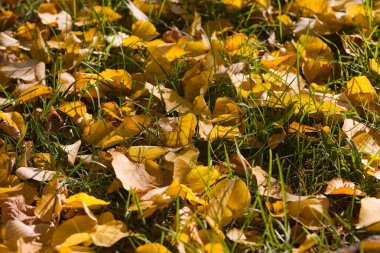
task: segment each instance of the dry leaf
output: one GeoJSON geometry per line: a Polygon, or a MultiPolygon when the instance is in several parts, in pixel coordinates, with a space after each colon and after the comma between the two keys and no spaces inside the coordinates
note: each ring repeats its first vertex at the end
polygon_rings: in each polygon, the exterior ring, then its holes
{"type": "Polygon", "coordinates": [[[324,196],[318,196],[314,197],[311,197],[304,200],[289,202],[287,206],[288,213],[291,217],[299,222],[307,228],[311,230],[318,230],[323,228],[327,226],[327,220],[329,207],[329,203],[328,199],[324,196]]]}
{"type": "Polygon", "coordinates": [[[356,186],[353,182],[343,179],[339,178],[334,178],[327,183],[327,186],[325,192],[326,195],[335,195],[339,194],[348,195],[363,196],[367,195],[364,192],[360,191],[360,187],[356,186]]]}
{"type": "Polygon", "coordinates": [[[242,180],[238,179],[225,179],[218,183],[211,188],[210,197],[210,203],[207,207],[207,213],[206,218],[210,225],[214,227],[223,227],[229,224],[232,220],[232,219],[241,215],[249,205],[251,200],[251,195],[246,185],[242,180]]]}
{"type": "Polygon", "coordinates": [[[166,247],[158,243],[150,243],[138,247],[135,252],[138,253],[172,253],[166,247]]]}
{"type": "Polygon", "coordinates": [[[35,74],[35,67],[37,66],[38,62],[38,61],[33,59],[28,61],[20,62],[16,62],[0,67],[0,72],[6,76],[7,77],[13,79],[21,79],[25,81],[32,81],[36,79],[35,74]]]}
{"type": "Polygon", "coordinates": [[[112,166],[114,169],[117,178],[122,182],[124,189],[129,191],[134,190],[138,192],[145,192],[153,188],[155,183],[155,178],[151,176],[147,173],[143,164],[139,163],[134,163],[129,160],[126,156],[118,152],[112,152],[111,154],[113,159],[112,162],[112,166]]]}
{"type": "Polygon", "coordinates": [[[356,228],[359,229],[364,228],[371,231],[379,231],[380,229],[379,224],[380,226],[380,199],[369,197],[367,198],[363,198],[361,201],[361,206],[359,216],[359,220],[357,224],[356,223],[356,228]]]}
{"type": "Polygon", "coordinates": [[[84,205],[90,209],[96,209],[105,206],[109,205],[111,203],[96,198],[85,193],[81,192],[81,193],[76,194],[69,197],[64,200],[64,208],[83,208],[84,205]]]}
{"type": "Polygon", "coordinates": [[[77,155],[81,145],[81,140],[79,140],[74,143],[70,145],[63,145],[61,146],[64,151],[68,154],[68,162],[70,165],[74,165],[77,155]]]}
{"type": "Polygon", "coordinates": [[[55,219],[59,217],[62,209],[62,203],[64,199],[64,195],[61,193],[62,189],[62,184],[57,181],[59,180],[53,180],[48,183],[45,187],[41,198],[38,202],[34,211],[34,214],[40,219],[47,222],[55,219]]]}
{"type": "Polygon", "coordinates": [[[41,182],[48,181],[52,180],[54,178],[56,174],[54,171],[43,170],[38,168],[28,167],[20,167],[16,170],[16,174],[21,180],[25,180],[32,179],[41,182]]]}
{"type": "Polygon", "coordinates": [[[46,97],[51,96],[53,92],[51,88],[47,86],[41,85],[35,85],[24,91],[20,94],[16,101],[17,104],[20,104],[32,102],[37,98],[41,96],[46,97]]]}

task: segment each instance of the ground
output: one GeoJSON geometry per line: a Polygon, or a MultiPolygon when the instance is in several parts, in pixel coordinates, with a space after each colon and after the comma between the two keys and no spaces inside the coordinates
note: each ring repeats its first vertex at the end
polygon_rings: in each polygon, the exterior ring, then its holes
{"type": "Polygon", "coordinates": [[[350,252],[375,252],[380,246],[378,235],[380,218],[380,180],[379,86],[380,82],[379,43],[380,3],[376,1],[339,0],[294,1],[244,0],[200,0],[69,1],[5,0],[0,3],[0,198],[2,234],[0,244],[1,252],[319,252],[327,251],[350,252]]]}

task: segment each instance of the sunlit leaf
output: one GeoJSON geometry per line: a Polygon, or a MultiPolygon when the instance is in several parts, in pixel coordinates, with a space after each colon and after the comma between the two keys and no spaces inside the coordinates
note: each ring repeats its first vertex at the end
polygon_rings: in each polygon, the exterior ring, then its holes
{"type": "Polygon", "coordinates": [[[367,198],[363,198],[361,201],[361,206],[359,216],[359,220],[355,227],[358,229],[365,228],[372,231],[379,231],[380,229],[380,204],[380,199],[378,199],[373,197],[369,197],[367,198]]]}
{"type": "Polygon", "coordinates": [[[110,203],[111,202],[107,202],[100,199],[98,199],[83,192],[82,192],[71,196],[65,199],[64,203],[64,207],[67,208],[83,208],[83,203],[90,209],[94,208],[94,209],[109,205],[110,203]]]}
{"type": "Polygon", "coordinates": [[[326,195],[334,195],[341,194],[346,195],[365,196],[365,193],[361,191],[359,187],[357,186],[352,182],[339,178],[334,178],[327,183],[327,186],[325,192],[326,195]]]}
{"type": "Polygon", "coordinates": [[[35,85],[21,93],[17,99],[16,102],[18,104],[28,103],[33,101],[40,96],[47,97],[51,96],[53,92],[51,88],[47,86],[41,85],[35,85]]]}
{"type": "Polygon", "coordinates": [[[112,161],[112,165],[114,169],[117,178],[122,182],[123,186],[126,190],[132,190],[145,192],[153,188],[155,183],[155,178],[149,175],[146,171],[143,164],[139,163],[134,163],[129,160],[126,156],[122,154],[117,152],[113,152],[112,155],[113,160],[112,161]]]}
{"type": "Polygon", "coordinates": [[[144,41],[148,41],[152,39],[158,35],[158,33],[154,25],[148,21],[144,20],[139,20],[132,24],[132,34],[140,38],[144,41]]]}
{"type": "Polygon", "coordinates": [[[164,246],[158,243],[150,243],[138,247],[135,252],[138,253],[169,253],[172,251],[170,251],[164,246]]]}

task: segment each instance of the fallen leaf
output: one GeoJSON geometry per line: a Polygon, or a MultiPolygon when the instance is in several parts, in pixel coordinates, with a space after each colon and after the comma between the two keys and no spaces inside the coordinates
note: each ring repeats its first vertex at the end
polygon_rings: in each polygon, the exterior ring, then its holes
{"type": "Polygon", "coordinates": [[[63,145],[61,146],[64,151],[68,154],[68,162],[70,165],[74,165],[77,155],[81,145],[81,140],[79,140],[74,143],[70,145],[63,145]]]}
{"type": "Polygon", "coordinates": [[[32,179],[41,182],[48,181],[52,180],[54,178],[56,174],[54,171],[43,170],[38,168],[28,167],[20,167],[16,170],[16,174],[21,180],[25,180],[32,179]]]}
{"type": "Polygon", "coordinates": [[[32,81],[36,79],[35,74],[35,67],[37,66],[38,62],[38,61],[33,59],[28,61],[20,62],[16,62],[0,67],[0,72],[6,76],[7,77],[13,79],[21,79],[25,81],[32,81]]]}
{"type": "Polygon", "coordinates": [[[366,230],[373,231],[379,231],[380,229],[379,224],[380,226],[380,199],[379,199],[372,197],[366,197],[368,198],[363,198],[361,201],[361,206],[359,214],[359,219],[357,225],[356,223],[356,228],[359,229],[365,228],[366,230]]]}
{"type": "Polygon", "coordinates": [[[62,190],[62,184],[57,181],[59,180],[51,180],[45,187],[41,198],[38,202],[34,211],[34,214],[40,219],[47,222],[55,219],[59,217],[62,209],[62,203],[65,197],[61,192],[62,190]]]}
{"type": "Polygon", "coordinates": [[[251,195],[245,183],[242,180],[234,178],[236,179],[225,179],[221,181],[215,185],[211,188],[210,197],[210,203],[207,207],[207,211],[206,220],[214,227],[223,227],[227,225],[231,222],[233,218],[237,217],[242,214],[249,205],[251,200],[251,195]]]}
{"type": "Polygon", "coordinates": [[[22,104],[31,102],[40,96],[47,97],[51,96],[53,93],[52,89],[50,87],[42,85],[35,85],[24,91],[20,94],[16,101],[17,104],[22,104]]]}
{"type": "Polygon", "coordinates": [[[233,228],[227,232],[226,235],[228,239],[239,244],[241,244],[245,246],[250,247],[261,245],[263,243],[263,239],[259,234],[257,231],[252,231],[254,230],[248,231],[243,231],[236,228],[233,228]]]}
{"type": "Polygon", "coordinates": [[[323,228],[327,226],[327,220],[329,207],[329,203],[328,199],[324,196],[315,196],[317,197],[310,196],[309,198],[302,200],[289,202],[287,206],[288,214],[294,219],[299,222],[307,228],[311,230],[318,230],[323,228]]]}
{"type": "Polygon", "coordinates": [[[134,163],[129,160],[126,156],[118,152],[112,152],[111,154],[113,159],[112,162],[112,166],[114,169],[117,178],[122,182],[124,189],[129,191],[134,190],[138,192],[145,192],[154,188],[155,182],[155,178],[151,176],[147,173],[143,164],[139,163],[134,163]]]}
{"type": "Polygon", "coordinates": [[[105,206],[109,205],[111,203],[96,198],[85,193],[81,192],[71,196],[65,199],[63,207],[66,208],[83,208],[83,204],[90,209],[96,209],[105,206]]]}
{"type": "Polygon", "coordinates": [[[352,182],[344,179],[338,178],[334,178],[327,183],[327,186],[325,192],[326,195],[336,195],[340,194],[347,195],[361,196],[365,196],[366,194],[359,189],[361,188],[357,186],[352,182]]]}
{"type": "Polygon", "coordinates": [[[164,246],[158,243],[147,243],[149,244],[142,245],[138,247],[137,248],[135,252],[138,253],[168,253],[172,252],[170,251],[164,246]]]}

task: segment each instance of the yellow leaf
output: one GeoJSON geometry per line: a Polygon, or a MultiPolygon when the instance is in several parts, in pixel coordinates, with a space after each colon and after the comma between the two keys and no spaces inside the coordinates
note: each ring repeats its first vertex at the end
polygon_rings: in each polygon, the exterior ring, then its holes
{"type": "Polygon", "coordinates": [[[234,101],[226,97],[221,97],[217,98],[214,109],[213,114],[214,117],[218,117],[220,115],[225,114],[229,114],[236,115],[236,116],[241,114],[241,109],[239,105],[234,101]]]}
{"type": "Polygon", "coordinates": [[[161,129],[164,139],[166,146],[171,147],[181,147],[192,143],[192,138],[195,133],[195,129],[197,122],[196,116],[191,113],[187,113],[179,118],[178,122],[169,122],[164,119],[159,120],[159,125],[161,129]]]}
{"type": "Polygon", "coordinates": [[[129,138],[134,136],[138,134],[148,127],[151,123],[151,122],[150,118],[144,116],[138,115],[132,115],[132,116],[125,118],[121,124],[113,131],[106,136],[103,136],[102,140],[95,145],[100,147],[105,148],[118,144],[124,141],[129,138]]]}
{"type": "Polygon", "coordinates": [[[145,71],[147,76],[147,80],[150,82],[154,82],[158,80],[162,79],[174,72],[174,67],[164,56],[160,56],[158,57],[153,58],[155,59],[150,60],[146,66],[145,71]]]}
{"type": "Polygon", "coordinates": [[[112,8],[105,6],[100,6],[96,5],[98,6],[94,6],[94,9],[97,15],[98,13],[100,20],[104,21],[108,21],[111,22],[116,21],[122,18],[122,16],[114,11],[112,8]]]}
{"type": "Polygon", "coordinates": [[[373,59],[373,58],[369,60],[369,66],[371,70],[379,75],[380,75],[380,67],[375,59],[373,59]]]}
{"type": "Polygon", "coordinates": [[[145,84],[145,88],[154,96],[165,103],[165,108],[167,112],[177,111],[180,113],[184,113],[188,112],[191,108],[192,107],[190,102],[182,97],[178,95],[178,93],[174,90],[167,88],[162,85],[158,84],[157,85],[153,85],[147,82],[145,84]]]}
{"type": "Polygon", "coordinates": [[[88,208],[93,209],[100,208],[100,207],[109,205],[111,203],[96,198],[85,193],[81,192],[81,193],[76,194],[69,197],[64,201],[64,207],[67,208],[83,208],[83,202],[88,208]]]}
{"type": "Polygon", "coordinates": [[[103,81],[107,87],[108,88],[109,88],[112,93],[115,93],[115,88],[116,90],[117,91],[130,91],[132,88],[132,79],[129,73],[126,71],[122,69],[115,70],[113,69],[107,69],[98,74],[104,79],[103,81]]]}
{"type": "Polygon", "coordinates": [[[251,195],[248,188],[242,180],[234,178],[236,179],[225,179],[212,187],[210,193],[210,203],[207,209],[207,219],[211,226],[216,227],[220,226],[223,227],[227,225],[231,222],[233,218],[237,217],[242,214],[249,205],[251,200],[251,195]]]}
{"type": "Polygon", "coordinates": [[[318,129],[317,129],[313,127],[298,123],[299,122],[292,122],[289,127],[288,133],[300,133],[302,134],[307,133],[311,133],[318,132],[318,129]]]}
{"type": "Polygon", "coordinates": [[[132,35],[123,39],[123,43],[122,45],[123,47],[127,47],[131,49],[137,49],[142,46],[143,46],[143,42],[142,41],[139,37],[132,35]]]}
{"type": "Polygon", "coordinates": [[[57,181],[58,180],[53,180],[48,183],[45,187],[41,198],[38,202],[36,207],[34,211],[34,213],[37,217],[43,221],[47,222],[52,220],[55,219],[60,216],[60,213],[62,209],[63,194],[60,193],[62,185],[62,184],[57,181]]]}
{"type": "Polygon", "coordinates": [[[334,58],[333,54],[329,46],[323,41],[320,38],[312,36],[301,35],[299,42],[300,43],[296,45],[301,52],[302,58],[303,60],[302,69],[306,79],[308,82],[319,81],[326,81],[333,76],[334,72],[334,66],[333,62],[334,58]],[[304,45],[304,48],[301,47],[304,45]]]}
{"type": "Polygon", "coordinates": [[[172,62],[176,60],[181,58],[187,54],[187,52],[180,47],[176,45],[175,45],[171,47],[170,48],[165,54],[166,57],[169,62],[172,62]]]}
{"type": "Polygon", "coordinates": [[[157,159],[168,152],[168,149],[163,147],[157,146],[133,146],[128,149],[127,154],[127,155],[132,161],[136,162],[143,163],[147,160],[155,160],[157,159]]]}
{"type": "Polygon", "coordinates": [[[233,138],[241,135],[239,128],[238,128],[234,126],[224,126],[218,125],[213,127],[210,134],[208,138],[209,140],[213,140],[223,138],[231,139],[233,138]]]}
{"type": "Polygon", "coordinates": [[[366,76],[357,76],[359,77],[354,77],[347,82],[346,86],[346,90],[345,92],[348,98],[351,102],[355,104],[358,103],[363,104],[369,102],[376,102],[377,98],[377,94],[376,91],[366,76]]]}
{"type": "Polygon", "coordinates": [[[225,252],[222,244],[218,243],[209,243],[204,246],[204,252],[207,253],[223,253],[225,252]]]}
{"type": "Polygon", "coordinates": [[[92,145],[96,145],[102,141],[105,137],[106,136],[115,129],[115,128],[112,123],[108,121],[100,120],[86,127],[83,131],[82,136],[84,140],[88,143],[92,145]]]}
{"type": "Polygon", "coordinates": [[[322,60],[316,60],[308,58],[307,57],[302,65],[302,70],[304,74],[306,79],[308,82],[319,81],[327,81],[334,73],[334,66],[332,62],[330,62],[322,60]]]}
{"type": "Polygon", "coordinates": [[[36,24],[34,23],[26,22],[26,23],[22,25],[17,28],[17,32],[16,34],[17,38],[21,40],[25,40],[30,41],[34,39],[34,34],[36,31],[36,24]]]}
{"type": "Polygon", "coordinates": [[[58,13],[55,7],[54,3],[42,3],[38,8],[37,13],[38,11],[38,15],[41,20],[42,23],[46,25],[54,25],[56,22],[56,14],[58,13]]]}
{"type": "Polygon", "coordinates": [[[68,247],[78,245],[87,242],[91,242],[91,232],[96,229],[97,221],[93,219],[86,215],[77,215],[70,219],[65,221],[57,227],[54,231],[52,238],[51,244],[54,246],[60,245],[63,247],[68,247]]]}
{"type": "Polygon", "coordinates": [[[31,44],[30,53],[33,59],[47,63],[48,63],[52,60],[51,55],[44,39],[42,36],[42,34],[38,28],[37,26],[37,28],[36,37],[31,44]]]}
{"type": "Polygon", "coordinates": [[[50,87],[42,85],[35,85],[24,91],[20,94],[16,101],[16,104],[21,104],[31,102],[35,99],[41,96],[46,97],[48,97],[52,95],[52,90],[50,87]]]}
{"type": "Polygon", "coordinates": [[[105,247],[110,247],[120,240],[121,239],[126,237],[132,235],[132,233],[128,231],[126,225],[121,221],[117,220],[113,220],[103,224],[99,225],[96,226],[96,232],[92,233],[91,236],[93,243],[98,246],[105,247]]]}
{"type": "Polygon", "coordinates": [[[86,105],[81,101],[75,101],[71,102],[67,102],[60,106],[58,109],[69,116],[73,118],[85,117],[87,110],[86,105]]]}
{"type": "Polygon", "coordinates": [[[222,3],[225,5],[228,12],[232,12],[237,11],[245,7],[248,2],[249,1],[239,0],[222,0],[222,3]]]}
{"type": "Polygon", "coordinates": [[[190,171],[186,176],[186,180],[189,186],[195,194],[196,193],[201,193],[205,191],[209,187],[216,182],[216,181],[220,176],[220,172],[216,169],[213,167],[209,169],[209,167],[205,166],[200,166],[200,165],[190,170],[190,171]]]}
{"type": "Polygon", "coordinates": [[[264,54],[262,58],[261,57],[261,62],[265,68],[270,69],[275,69],[284,64],[291,65],[291,66],[295,64],[297,56],[296,54],[292,52],[284,55],[277,55],[277,52],[273,52],[270,54],[264,54]]]}
{"type": "Polygon", "coordinates": [[[184,75],[182,79],[182,83],[184,87],[185,98],[192,102],[195,98],[196,97],[200,95],[204,95],[206,92],[212,77],[211,70],[201,70],[201,66],[197,65],[195,65],[195,66],[189,69],[184,75]]]}
{"type": "Polygon", "coordinates": [[[22,133],[24,129],[24,121],[22,116],[17,112],[5,113],[0,111],[0,120],[1,118],[0,125],[0,129],[1,129],[7,134],[12,137],[16,138],[20,138],[22,133]]]}
{"type": "Polygon", "coordinates": [[[327,183],[327,186],[325,192],[326,195],[339,195],[341,194],[346,195],[365,196],[366,194],[360,190],[360,187],[355,185],[353,182],[344,179],[338,178],[334,178],[327,183]]]}
{"type": "Polygon", "coordinates": [[[239,50],[247,43],[247,40],[244,34],[243,33],[239,33],[232,36],[226,38],[224,47],[227,52],[233,54],[237,52],[239,50]]]}
{"type": "Polygon", "coordinates": [[[154,25],[148,21],[146,20],[139,20],[132,24],[132,34],[140,38],[144,41],[148,41],[159,35],[154,25]]]}
{"type": "Polygon", "coordinates": [[[129,191],[132,190],[143,192],[145,192],[153,188],[155,183],[155,178],[151,176],[147,173],[143,164],[139,163],[134,163],[129,160],[126,156],[118,152],[112,152],[112,166],[114,169],[116,176],[122,183],[124,188],[129,191]]]}
{"type": "Polygon", "coordinates": [[[308,234],[305,240],[300,246],[298,250],[299,253],[301,253],[305,252],[310,249],[315,245],[318,243],[318,238],[317,234],[313,233],[312,234],[308,234]]]}
{"type": "Polygon", "coordinates": [[[135,252],[136,253],[172,253],[166,247],[158,243],[149,243],[138,247],[135,252]]]}
{"type": "Polygon", "coordinates": [[[288,204],[288,213],[292,218],[296,220],[302,224],[307,228],[311,230],[317,230],[322,228],[326,226],[326,218],[328,214],[329,207],[329,203],[328,199],[324,196],[318,197],[311,197],[307,199],[298,201],[290,202],[288,204]]]}
{"type": "Polygon", "coordinates": [[[294,1],[293,5],[301,10],[301,15],[303,16],[322,15],[326,15],[332,12],[330,5],[328,0],[316,0],[312,1],[306,0],[298,0],[294,1]]]}

